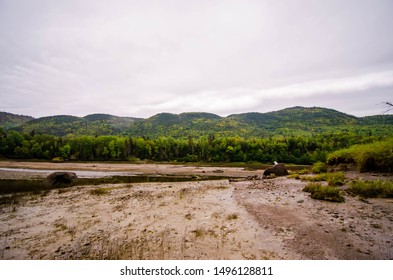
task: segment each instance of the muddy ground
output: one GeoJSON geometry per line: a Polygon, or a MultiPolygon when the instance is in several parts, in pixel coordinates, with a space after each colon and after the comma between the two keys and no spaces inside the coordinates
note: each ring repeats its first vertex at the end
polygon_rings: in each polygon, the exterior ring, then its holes
{"type": "MultiPolygon", "coordinates": [[[[131,172],[139,174],[219,175],[244,178],[233,182],[227,179],[210,181],[188,182],[120,184],[92,186],[76,186],[20,197],[17,204],[0,205],[0,259],[218,259],[393,259],[393,199],[370,199],[364,200],[346,195],[346,203],[335,203],[315,200],[301,190],[306,183],[285,177],[261,180],[246,180],[247,176],[262,175],[262,170],[251,171],[241,168],[207,167],[155,164],[65,163],[10,162],[1,161],[0,168],[30,168],[48,170],[43,172],[0,170],[0,178],[39,178],[47,176],[51,170],[77,170],[110,172],[131,172]]],[[[379,178],[370,174],[360,174],[352,172],[346,174],[348,179],[358,177],[379,178]]],[[[392,177],[380,177],[390,181],[392,177]]]]}

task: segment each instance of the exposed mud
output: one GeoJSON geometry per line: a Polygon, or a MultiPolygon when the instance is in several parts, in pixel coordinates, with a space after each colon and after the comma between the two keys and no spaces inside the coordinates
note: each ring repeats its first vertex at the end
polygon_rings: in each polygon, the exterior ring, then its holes
{"type": "MultiPolygon", "coordinates": [[[[188,182],[117,184],[93,186],[78,186],[20,197],[13,203],[0,205],[0,259],[393,259],[393,199],[372,199],[364,200],[346,195],[346,203],[333,203],[311,199],[308,193],[302,192],[303,182],[282,177],[268,180],[239,180],[232,183],[228,180],[188,182]]],[[[151,164],[145,165],[88,163],[84,164],[66,163],[58,164],[50,163],[0,162],[0,167],[11,168],[30,168],[52,170],[78,170],[108,172],[134,172],[142,174],[211,175],[221,175],[231,177],[261,176],[263,171],[248,171],[241,168],[205,167],[151,164]]],[[[40,178],[48,174],[44,172],[22,172],[1,170],[0,178],[40,178]]],[[[351,172],[347,177],[359,176],[351,172]]]]}

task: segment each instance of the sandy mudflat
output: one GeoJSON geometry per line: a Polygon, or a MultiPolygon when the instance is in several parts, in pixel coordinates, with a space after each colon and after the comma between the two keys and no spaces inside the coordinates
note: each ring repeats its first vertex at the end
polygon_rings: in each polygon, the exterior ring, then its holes
{"type": "MultiPolygon", "coordinates": [[[[308,193],[302,192],[304,182],[282,177],[268,180],[239,180],[231,183],[228,179],[212,181],[164,183],[144,183],[89,186],[75,186],[70,188],[53,190],[44,194],[27,195],[21,198],[18,204],[0,206],[0,259],[393,259],[393,199],[369,199],[365,201],[346,195],[346,202],[338,204],[311,199],[308,193]],[[91,192],[99,188],[105,188],[104,194],[98,195],[91,192]]],[[[28,172],[0,171],[0,178],[26,178],[45,177],[50,170],[72,170],[126,172],[153,174],[221,175],[231,177],[246,177],[252,175],[261,175],[262,171],[248,171],[241,168],[203,167],[151,164],[71,163],[34,163],[1,161],[0,168],[30,168],[48,170],[44,172],[28,172]],[[217,170],[224,171],[218,174],[217,170]]],[[[347,177],[370,175],[348,173],[347,177]]]]}

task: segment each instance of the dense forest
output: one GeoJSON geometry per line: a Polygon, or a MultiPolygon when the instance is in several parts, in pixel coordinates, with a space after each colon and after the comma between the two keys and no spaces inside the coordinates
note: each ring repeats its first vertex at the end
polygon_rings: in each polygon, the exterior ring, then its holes
{"type": "Polygon", "coordinates": [[[336,133],[316,135],[312,137],[285,137],[253,138],[245,139],[237,136],[231,137],[216,137],[212,135],[205,137],[181,139],[161,136],[153,139],[141,137],[105,136],[85,136],[61,137],[40,134],[30,135],[22,134],[16,131],[8,131],[0,130],[0,154],[8,158],[35,159],[49,159],[58,158],[76,160],[132,160],[176,161],[193,162],[201,161],[208,162],[245,162],[249,161],[268,162],[276,161],[301,164],[308,164],[318,161],[325,161],[328,153],[342,148],[346,148],[354,144],[365,143],[370,143],[381,138],[371,136],[364,136],[353,133],[336,133]]]}
{"type": "Polygon", "coordinates": [[[90,115],[83,118],[68,116],[59,116],[34,119],[21,116],[19,124],[17,114],[11,118],[14,126],[10,128],[10,117],[6,118],[8,125],[0,129],[0,157],[21,159],[66,160],[103,160],[136,162],[145,160],[160,161],[199,162],[247,162],[254,161],[268,163],[275,161],[298,164],[309,164],[319,161],[326,161],[329,153],[358,144],[366,144],[393,138],[393,116],[387,115],[359,118],[329,109],[295,107],[271,113],[249,113],[229,116],[225,118],[212,114],[202,113],[185,113],[178,115],[163,113],[147,119],[125,118],[102,114],[90,115]]]}
{"type": "Polygon", "coordinates": [[[275,161],[298,164],[309,164],[319,161],[326,161],[329,154],[338,150],[348,148],[357,144],[366,144],[393,138],[393,116],[387,115],[359,118],[329,109],[295,107],[271,113],[249,113],[229,116],[225,118],[212,114],[202,113],[185,113],[178,115],[163,113],[147,119],[125,118],[101,114],[91,115],[81,118],[70,116],[59,116],[34,119],[22,116],[18,124],[18,114],[11,118],[13,126],[10,127],[10,116],[3,113],[3,117],[9,124],[0,129],[0,157],[21,159],[66,160],[95,160],[128,161],[136,162],[145,160],[160,161],[197,162],[249,162],[253,161],[267,163],[275,161]]]}

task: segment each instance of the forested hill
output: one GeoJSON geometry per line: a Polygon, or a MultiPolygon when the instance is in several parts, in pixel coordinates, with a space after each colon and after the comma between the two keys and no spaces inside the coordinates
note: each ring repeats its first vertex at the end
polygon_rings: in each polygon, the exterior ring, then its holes
{"type": "Polygon", "coordinates": [[[160,136],[185,137],[199,137],[204,135],[249,137],[253,136],[294,135],[331,132],[339,129],[347,131],[352,130],[361,131],[374,134],[392,134],[393,126],[393,115],[382,115],[359,118],[331,109],[315,107],[308,108],[302,107],[293,107],[278,111],[266,113],[248,113],[231,115],[227,117],[221,117],[217,115],[208,113],[185,113],[179,114],[161,113],[145,119],[126,117],[121,117],[105,114],[96,114],[80,117],[61,115],[35,119],[31,117],[15,115],[7,113],[0,113],[0,127],[6,130],[10,129],[29,134],[39,133],[58,136],[75,135],[125,135],[150,137],[154,138],[160,136]]]}
{"type": "Polygon", "coordinates": [[[7,129],[13,128],[17,126],[19,126],[24,123],[34,119],[33,117],[23,115],[19,115],[5,112],[0,112],[0,127],[4,127],[2,128],[7,129]]]}
{"type": "Polygon", "coordinates": [[[34,119],[23,123],[13,129],[20,132],[31,134],[39,133],[58,136],[65,136],[70,134],[77,135],[122,135],[130,128],[131,124],[141,120],[140,118],[121,117],[105,114],[93,114],[82,117],[78,117],[66,115],[51,116],[34,119]]]}

